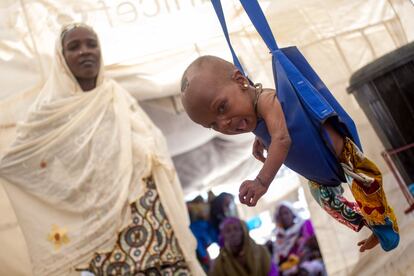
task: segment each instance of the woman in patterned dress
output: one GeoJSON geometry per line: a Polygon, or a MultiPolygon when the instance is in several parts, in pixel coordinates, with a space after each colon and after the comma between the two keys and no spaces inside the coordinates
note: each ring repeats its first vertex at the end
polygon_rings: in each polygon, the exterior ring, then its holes
{"type": "Polygon", "coordinates": [[[64,27],[56,44],[54,65],[48,79],[31,108],[25,121],[17,126],[15,141],[0,159],[0,175],[13,206],[27,243],[34,275],[79,275],[81,271],[89,271],[96,275],[204,275],[194,254],[196,243],[188,227],[189,222],[181,188],[167,150],[164,137],[130,95],[114,81],[104,76],[100,47],[97,35],[89,26],[82,24],[72,24],[64,27]]]}

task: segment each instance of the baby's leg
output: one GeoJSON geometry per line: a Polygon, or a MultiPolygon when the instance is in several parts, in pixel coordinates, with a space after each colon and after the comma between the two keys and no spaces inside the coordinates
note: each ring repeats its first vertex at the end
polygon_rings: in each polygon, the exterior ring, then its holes
{"type": "Polygon", "coordinates": [[[364,248],[368,249],[376,245],[374,240],[377,238],[376,244],[379,241],[383,249],[387,251],[394,249],[399,243],[398,225],[392,208],[388,205],[382,185],[382,177],[381,173],[374,163],[367,159],[354,143],[349,138],[345,138],[345,142],[343,151],[340,157],[341,164],[346,175],[352,179],[352,183],[351,190],[359,207],[362,216],[367,225],[373,232],[376,238],[371,236],[360,244],[364,248]]]}
{"type": "Polygon", "coordinates": [[[343,136],[335,129],[330,120],[328,120],[323,124],[323,128],[325,132],[323,135],[328,135],[328,137],[324,136],[328,141],[336,155],[338,158],[341,154],[344,146],[345,140],[343,136]]]}
{"type": "MultiPolygon", "coordinates": [[[[341,223],[348,227],[357,232],[364,226],[364,218],[360,213],[359,208],[356,203],[352,203],[342,196],[343,190],[342,186],[334,187],[326,187],[311,181],[308,182],[312,195],[323,209],[336,220],[341,223]]],[[[378,239],[373,233],[368,238],[358,243],[361,253],[378,245],[378,239]]]]}
{"type": "Polygon", "coordinates": [[[308,184],[312,195],[319,205],[330,215],[336,220],[341,223],[345,225],[353,230],[358,232],[364,225],[364,220],[359,211],[359,208],[355,202],[349,202],[343,195],[344,189],[340,186],[332,187],[324,186],[312,181],[309,181],[308,184]]]}

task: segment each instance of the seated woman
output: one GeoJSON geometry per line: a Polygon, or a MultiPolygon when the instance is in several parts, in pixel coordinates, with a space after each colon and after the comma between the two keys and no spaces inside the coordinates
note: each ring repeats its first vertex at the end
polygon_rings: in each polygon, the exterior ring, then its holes
{"type": "Polygon", "coordinates": [[[209,217],[210,223],[214,229],[217,238],[219,234],[219,227],[223,220],[227,217],[238,217],[236,205],[234,200],[234,196],[230,193],[222,192],[218,196],[213,198],[210,202],[210,213],[209,217]]]}
{"type": "Polygon", "coordinates": [[[225,218],[220,227],[220,239],[223,247],[222,247],[219,255],[214,262],[210,275],[215,276],[248,276],[252,275],[257,276],[274,276],[278,275],[276,266],[272,265],[271,257],[266,247],[255,243],[253,239],[250,238],[245,223],[239,219],[234,217],[225,218]]]}
{"type": "Polygon", "coordinates": [[[100,47],[96,33],[88,26],[81,24],[72,24],[63,28],[56,44],[54,64],[48,80],[31,108],[25,121],[17,126],[17,138],[0,160],[0,174],[26,239],[33,268],[33,275],[59,275],[80,274],[75,271],[89,271],[96,275],[166,275],[204,275],[194,255],[196,243],[188,227],[189,222],[181,188],[167,150],[164,137],[130,95],[114,81],[104,76],[100,47]]]}
{"type": "MultiPolygon", "coordinates": [[[[295,211],[294,207],[288,202],[284,201],[277,206],[275,214],[275,220],[277,225],[276,232],[276,240],[274,244],[273,251],[274,259],[279,266],[279,270],[282,275],[295,275],[302,271],[307,270],[309,274],[310,263],[317,259],[323,264],[322,259],[317,242],[314,230],[310,220],[304,220],[300,218],[295,211]]],[[[318,275],[316,274],[310,273],[309,275],[318,275]]]]}

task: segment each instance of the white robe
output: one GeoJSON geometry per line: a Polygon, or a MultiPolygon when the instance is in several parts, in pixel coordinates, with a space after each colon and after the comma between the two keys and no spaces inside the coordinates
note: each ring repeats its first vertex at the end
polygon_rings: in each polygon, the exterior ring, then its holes
{"type": "Polygon", "coordinates": [[[62,54],[60,39],[56,44],[55,61],[48,80],[31,108],[25,121],[17,125],[17,138],[11,146],[0,159],[0,177],[3,182],[16,214],[27,243],[34,275],[67,275],[74,272],[75,267],[88,263],[95,252],[110,251],[115,244],[118,232],[129,223],[130,213],[129,204],[137,199],[145,177],[152,175],[156,183],[160,199],[188,264],[193,275],[204,275],[195,256],[196,242],[189,229],[189,220],[181,188],[166,147],[166,143],[162,134],[128,93],[115,82],[104,77],[102,64],[97,81],[97,88],[84,93],[68,68],[62,54]]]}

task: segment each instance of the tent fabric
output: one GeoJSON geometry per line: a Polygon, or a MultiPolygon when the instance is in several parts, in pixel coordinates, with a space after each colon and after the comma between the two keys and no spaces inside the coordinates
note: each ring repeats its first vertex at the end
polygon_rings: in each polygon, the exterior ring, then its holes
{"type": "MultiPolygon", "coordinates": [[[[163,99],[179,94],[179,81],[184,68],[197,56],[208,53],[230,59],[218,22],[208,1],[152,1],[132,2],[128,1],[96,2],[84,0],[73,3],[67,1],[44,0],[40,1],[3,2],[0,8],[1,17],[0,46],[0,71],[9,72],[0,76],[3,88],[0,92],[0,127],[7,135],[0,135],[0,152],[13,134],[13,125],[24,116],[38,89],[44,81],[50,67],[52,47],[51,43],[62,23],[71,20],[82,20],[94,26],[101,37],[108,75],[115,79],[139,100],[163,99]],[[18,83],[7,75],[18,76],[18,83]]],[[[408,24],[406,19],[402,20],[396,10],[405,11],[402,1],[329,1],[314,0],[310,1],[297,0],[293,1],[260,1],[275,35],[281,45],[297,45],[341,103],[353,116],[357,116],[359,124],[367,124],[366,118],[343,89],[350,74],[373,59],[407,42],[410,28],[401,24],[408,24]],[[336,70],[331,70],[331,63],[336,63],[336,70]]],[[[266,86],[272,86],[270,60],[265,47],[249,22],[241,7],[236,5],[236,1],[225,1],[224,7],[233,43],[247,72],[266,86]]],[[[180,143],[196,149],[200,142],[189,139],[180,143]]],[[[171,102],[169,109],[176,113],[177,106],[171,102]]],[[[161,129],[167,127],[165,123],[159,122],[161,129]]],[[[195,133],[193,129],[186,129],[189,133],[195,133]]],[[[176,151],[174,146],[171,151],[176,151]]]]}
{"type": "MultiPolygon", "coordinates": [[[[208,130],[195,127],[181,111],[179,102],[180,78],[185,67],[195,58],[204,54],[212,54],[231,60],[220,26],[209,1],[203,0],[147,0],[139,1],[117,0],[112,1],[24,0],[19,1],[5,0],[0,3],[0,96],[0,153],[15,136],[14,127],[17,121],[22,120],[45,80],[51,65],[53,42],[60,27],[66,21],[81,21],[93,25],[101,39],[106,70],[109,76],[113,77],[136,98],[142,102],[143,107],[153,120],[166,135],[168,146],[187,194],[222,183],[237,185],[239,179],[261,167],[249,157],[250,145],[247,141],[224,139],[208,130]],[[199,159],[201,155],[207,156],[206,160],[199,159]]],[[[277,0],[260,0],[261,5],[280,46],[296,45],[341,104],[352,116],[356,123],[365,152],[387,173],[386,167],[379,153],[383,147],[362,111],[358,106],[353,97],[345,92],[350,75],[362,66],[388,52],[414,39],[414,7],[409,0],[277,0]]],[[[222,2],[233,44],[247,73],[267,86],[272,87],[271,62],[265,47],[236,0],[222,2]]],[[[5,246],[3,252],[14,252],[7,255],[0,255],[0,263],[7,264],[0,267],[0,275],[27,275],[27,256],[15,218],[3,193],[0,193],[4,214],[0,221],[0,243],[5,246]],[[14,249],[6,248],[14,238],[14,249]]],[[[329,245],[340,239],[352,239],[349,233],[326,232],[322,250],[329,258],[326,264],[332,275],[348,275],[358,262],[365,264],[368,272],[369,265],[352,249],[353,254],[345,260],[341,252],[329,250],[329,245]]],[[[312,219],[324,217],[311,205],[312,219]]],[[[325,222],[316,232],[330,224],[325,222]]],[[[248,209],[252,214],[260,208],[248,209]]],[[[393,192],[397,200],[399,193],[393,192]]],[[[275,201],[279,195],[273,194],[275,201]]]]}

